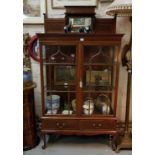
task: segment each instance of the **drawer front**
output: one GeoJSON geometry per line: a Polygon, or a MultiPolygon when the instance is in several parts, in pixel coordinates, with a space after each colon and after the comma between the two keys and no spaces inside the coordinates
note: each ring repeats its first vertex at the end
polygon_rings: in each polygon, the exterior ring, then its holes
{"type": "Polygon", "coordinates": [[[77,129],[78,127],[78,121],[76,120],[57,120],[47,119],[43,119],[42,122],[42,130],[54,130],[52,129],[58,130],[77,129]]]}
{"type": "Polygon", "coordinates": [[[114,120],[81,120],[79,124],[80,125],[80,129],[85,129],[89,130],[90,128],[90,130],[94,129],[97,130],[95,129],[102,130],[115,129],[116,121],[114,120]]]}

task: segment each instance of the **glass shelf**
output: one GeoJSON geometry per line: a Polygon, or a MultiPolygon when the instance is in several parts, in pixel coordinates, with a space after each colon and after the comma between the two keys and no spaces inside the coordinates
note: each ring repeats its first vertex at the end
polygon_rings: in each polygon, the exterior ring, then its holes
{"type": "Polygon", "coordinates": [[[66,86],[62,85],[55,85],[54,87],[54,85],[50,87],[45,86],[44,89],[45,92],[76,92],[76,86],[74,85],[70,85],[66,86]]]}
{"type": "Polygon", "coordinates": [[[66,60],[66,62],[54,62],[46,60],[43,60],[43,64],[46,65],[52,65],[50,64],[55,65],[72,65],[70,66],[75,65],[77,64],[74,62],[70,62],[66,60]]]}
{"type": "Polygon", "coordinates": [[[59,65],[72,66],[76,66],[76,64],[74,63],[59,63],[49,62],[45,62],[44,60],[43,64],[46,65],[59,65]]]}
{"type": "Polygon", "coordinates": [[[111,67],[115,64],[107,63],[84,63],[84,66],[94,66],[92,65],[99,66],[107,66],[111,67]]]}
{"type": "Polygon", "coordinates": [[[74,116],[77,114],[72,110],[60,110],[57,112],[58,111],[47,110],[46,111],[45,115],[49,116],[52,115],[52,116],[54,115],[58,116],[57,115],[61,116],[59,115],[64,116],[74,116]]]}
{"type": "Polygon", "coordinates": [[[65,92],[69,92],[74,93],[77,91],[73,90],[46,90],[45,88],[45,92],[50,93],[54,93],[54,92],[58,93],[56,92],[60,93],[63,92],[61,93],[65,92]]]}
{"type": "Polygon", "coordinates": [[[104,90],[95,90],[92,89],[88,90],[83,90],[84,93],[112,93],[114,91],[110,90],[106,90],[108,89],[104,90]]]}

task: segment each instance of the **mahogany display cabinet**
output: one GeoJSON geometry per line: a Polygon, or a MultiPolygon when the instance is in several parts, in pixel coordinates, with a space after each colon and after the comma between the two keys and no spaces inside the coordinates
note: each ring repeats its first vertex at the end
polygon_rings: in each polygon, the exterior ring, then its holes
{"type": "MultiPolygon", "coordinates": [[[[91,32],[77,32],[67,31],[69,32],[62,31],[62,23],[66,24],[65,19],[48,19],[45,14],[45,33],[41,34],[37,34],[39,38],[40,50],[40,60],[41,82],[42,115],[41,119],[42,121],[41,130],[44,140],[43,148],[46,148],[46,134],[73,135],[94,135],[107,134],[115,136],[117,132],[116,129],[116,114],[118,90],[119,71],[120,61],[120,47],[121,39],[123,35],[115,33],[115,26],[116,22],[115,19],[95,19],[93,12],[93,16],[91,32]],[[60,32],[56,31],[54,33],[53,27],[48,26],[55,22],[58,21],[58,27],[60,28],[60,32]],[[101,27],[103,24],[103,30],[101,27]]],[[[76,17],[75,22],[84,22],[79,18],[83,17],[80,12],[76,17]]],[[[87,12],[87,16],[91,17],[91,13],[87,12]]]]}

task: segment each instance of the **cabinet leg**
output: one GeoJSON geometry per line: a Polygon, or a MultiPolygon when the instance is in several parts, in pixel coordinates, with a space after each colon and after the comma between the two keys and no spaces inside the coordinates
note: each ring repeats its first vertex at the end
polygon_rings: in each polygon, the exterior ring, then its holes
{"type": "Polygon", "coordinates": [[[112,146],[112,142],[113,136],[111,135],[109,135],[109,141],[108,139],[109,143],[109,146],[112,146]]]}
{"type": "Polygon", "coordinates": [[[42,133],[43,140],[43,144],[42,149],[45,149],[46,147],[46,134],[44,133],[42,133]]]}
{"type": "Polygon", "coordinates": [[[118,143],[118,133],[113,136],[113,137],[111,146],[113,151],[116,151],[118,143]]]}

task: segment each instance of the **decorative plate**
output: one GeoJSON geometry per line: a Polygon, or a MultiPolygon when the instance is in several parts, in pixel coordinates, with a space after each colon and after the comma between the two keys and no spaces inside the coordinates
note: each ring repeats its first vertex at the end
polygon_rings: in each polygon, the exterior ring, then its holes
{"type": "Polygon", "coordinates": [[[31,57],[36,61],[40,62],[40,57],[39,42],[38,37],[39,36],[35,35],[33,36],[32,36],[29,42],[28,50],[31,57]]]}

